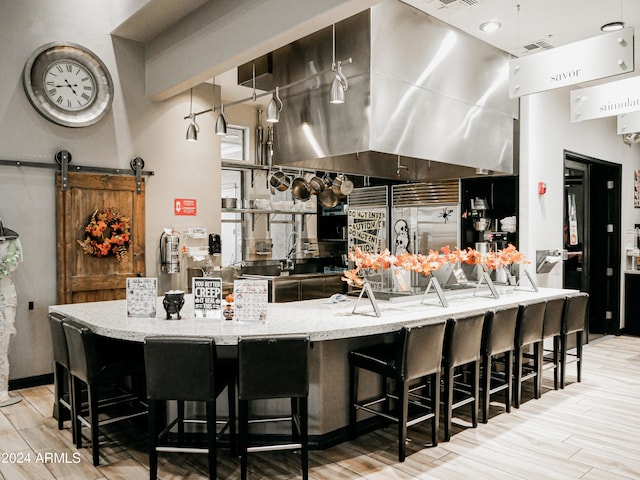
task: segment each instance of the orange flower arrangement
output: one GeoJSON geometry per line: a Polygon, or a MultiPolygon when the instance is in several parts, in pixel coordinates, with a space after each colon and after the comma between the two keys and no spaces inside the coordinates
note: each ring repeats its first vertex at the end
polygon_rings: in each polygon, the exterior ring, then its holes
{"type": "Polygon", "coordinates": [[[477,250],[470,248],[463,250],[456,248],[452,250],[449,246],[443,247],[440,251],[430,250],[428,255],[420,254],[403,253],[393,256],[388,250],[375,254],[362,252],[359,247],[349,253],[349,258],[355,263],[355,268],[351,270],[344,270],[342,280],[360,287],[364,284],[364,279],[358,273],[363,269],[372,269],[376,270],[380,268],[386,269],[395,266],[406,270],[420,273],[424,275],[429,275],[446,263],[458,264],[481,265],[485,268],[494,269],[517,263],[530,263],[523,254],[519,252],[513,245],[509,244],[507,248],[494,252],[483,254],[477,250]]]}
{"type": "Polygon", "coordinates": [[[126,260],[128,249],[130,245],[130,232],[131,222],[129,218],[120,213],[113,211],[112,206],[102,211],[96,210],[91,216],[89,224],[84,228],[85,236],[83,241],[78,240],[78,244],[82,247],[84,254],[88,254],[98,257],[105,257],[109,255],[115,255],[118,261],[126,260]]]}

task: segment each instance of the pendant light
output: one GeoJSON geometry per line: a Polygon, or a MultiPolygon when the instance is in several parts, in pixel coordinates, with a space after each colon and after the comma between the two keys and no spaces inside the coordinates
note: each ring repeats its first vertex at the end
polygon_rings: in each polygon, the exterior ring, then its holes
{"type": "Polygon", "coordinates": [[[191,89],[190,96],[190,112],[189,116],[190,120],[190,123],[187,130],[186,137],[186,141],[191,142],[197,142],[197,138],[199,130],[199,126],[196,121],[196,116],[193,112],[193,89],[191,89]]]}
{"type": "Polygon", "coordinates": [[[345,99],[345,93],[348,88],[348,82],[346,77],[342,74],[341,67],[341,62],[337,62],[336,75],[331,85],[330,96],[330,103],[335,104],[340,104],[344,103],[345,99]]]}
{"type": "Polygon", "coordinates": [[[348,88],[348,83],[347,79],[343,74],[341,70],[341,63],[339,60],[336,64],[336,55],[335,24],[333,24],[332,31],[332,71],[336,73],[331,85],[330,94],[330,103],[335,104],[342,104],[345,100],[345,93],[348,88]]]}
{"type": "Polygon", "coordinates": [[[270,123],[279,123],[279,118],[280,112],[283,107],[283,103],[279,96],[279,87],[276,87],[273,95],[271,99],[268,104],[266,112],[266,121],[270,123]]]}
{"type": "Polygon", "coordinates": [[[220,104],[220,113],[216,121],[215,128],[215,134],[222,136],[227,134],[227,125],[228,121],[224,112],[224,104],[220,104]]]}

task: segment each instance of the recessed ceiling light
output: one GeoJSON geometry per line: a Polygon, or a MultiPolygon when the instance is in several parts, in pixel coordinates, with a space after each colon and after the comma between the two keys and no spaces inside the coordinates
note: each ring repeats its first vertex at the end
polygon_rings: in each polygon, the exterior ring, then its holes
{"type": "Polygon", "coordinates": [[[608,32],[620,30],[624,28],[624,22],[620,21],[615,21],[603,25],[600,27],[601,31],[606,32],[608,32]]]}
{"type": "Polygon", "coordinates": [[[482,23],[479,27],[480,30],[486,33],[490,33],[494,32],[500,28],[502,23],[496,20],[492,20],[487,22],[482,23]]]}

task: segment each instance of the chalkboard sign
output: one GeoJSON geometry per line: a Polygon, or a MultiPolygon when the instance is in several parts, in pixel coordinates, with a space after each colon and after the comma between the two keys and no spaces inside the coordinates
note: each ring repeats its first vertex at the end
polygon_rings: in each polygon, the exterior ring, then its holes
{"type": "Polygon", "coordinates": [[[157,294],[157,278],[143,277],[132,277],[126,279],[126,294],[127,316],[137,318],[156,318],[157,294]]]}
{"type": "Polygon", "coordinates": [[[221,319],[222,297],[222,278],[194,277],[192,280],[192,288],[194,304],[194,316],[197,318],[206,318],[221,319]]]}

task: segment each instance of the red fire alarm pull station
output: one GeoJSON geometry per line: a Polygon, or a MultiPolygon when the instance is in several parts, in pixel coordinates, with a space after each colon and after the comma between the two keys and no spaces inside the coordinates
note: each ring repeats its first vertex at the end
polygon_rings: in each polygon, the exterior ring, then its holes
{"type": "Polygon", "coordinates": [[[197,204],[196,199],[176,198],[174,200],[174,215],[178,216],[195,216],[197,211],[197,204]]]}
{"type": "Polygon", "coordinates": [[[546,183],[542,182],[538,182],[538,194],[540,195],[544,195],[546,192],[547,188],[546,183]]]}

